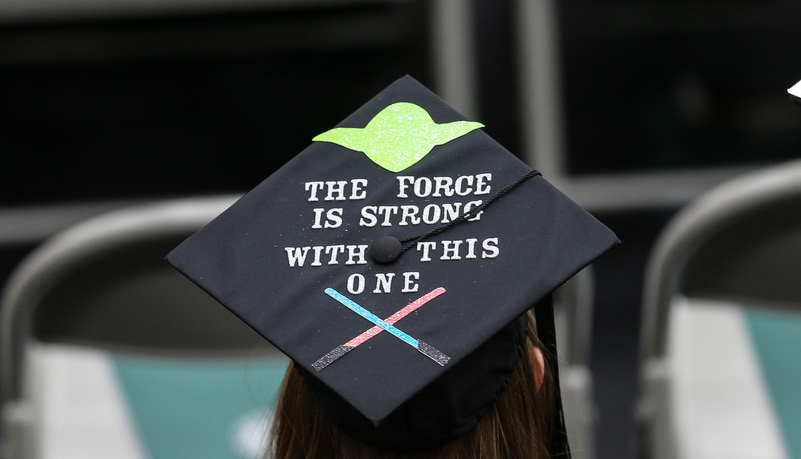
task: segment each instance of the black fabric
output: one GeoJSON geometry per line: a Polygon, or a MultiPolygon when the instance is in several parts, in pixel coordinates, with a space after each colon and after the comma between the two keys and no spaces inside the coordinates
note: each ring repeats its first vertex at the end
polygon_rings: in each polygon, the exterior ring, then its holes
{"type": "MultiPolygon", "coordinates": [[[[420,159],[396,172],[361,151],[327,141],[316,141],[167,256],[169,262],[286,354],[303,369],[375,425],[381,425],[395,411],[448,372],[573,275],[618,242],[613,233],[473,124],[473,129],[439,142],[420,159]],[[386,263],[378,263],[367,254],[374,241],[387,236],[407,242],[438,227],[444,227],[386,263]],[[378,334],[368,331],[420,297],[429,301],[378,334]],[[455,217],[490,200],[493,204],[460,224],[442,226],[455,217]],[[347,344],[367,333],[373,337],[357,345],[347,344]],[[418,221],[405,212],[417,212],[418,221]]],[[[389,154],[400,156],[405,144],[465,118],[409,76],[394,83],[338,125],[361,131],[395,107],[413,105],[437,124],[371,134],[369,141],[391,138],[389,154]]],[[[401,126],[410,116],[407,112],[399,121],[401,126]]],[[[393,443],[387,437],[376,443],[393,443]]]]}
{"type": "Polygon", "coordinates": [[[421,391],[406,402],[376,425],[309,372],[300,370],[305,382],[329,417],[349,435],[366,444],[383,449],[398,451],[425,451],[444,445],[473,429],[498,395],[504,389],[516,366],[524,345],[527,328],[527,318],[523,316],[507,326],[421,391]]]}

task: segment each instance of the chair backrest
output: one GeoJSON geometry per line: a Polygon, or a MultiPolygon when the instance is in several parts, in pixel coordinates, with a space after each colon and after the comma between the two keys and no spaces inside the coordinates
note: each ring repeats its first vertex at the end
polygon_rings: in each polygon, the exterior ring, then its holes
{"type": "Polygon", "coordinates": [[[261,337],[169,266],[163,257],[181,241],[202,227],[233,203],[238,196],[219,196],[202,198],[180,199],[136,206],[95,217],[59,233],[31,253],[14,272],[6,285],[0,304],[0,370],[3,402],[21,398],[21,378],[25,344],[31,338],[45,342],[84,344],[107,349],[136,351],[140,353],[215,354],[243,353],[271,349],[261,337]]]}
{"type": "Polygon", "coordinates": [[[801,161],[793,161],[744,175],[716,187],[681,211],[662,232],[651,254],[646,271],[641,342],[641,357],[645,360],[659,358],[665,354],[669,306],[672,298],[678,294],[693,297],[726,300],[754,306],[797,308],[801,305],[801,175],[801,161]]]}

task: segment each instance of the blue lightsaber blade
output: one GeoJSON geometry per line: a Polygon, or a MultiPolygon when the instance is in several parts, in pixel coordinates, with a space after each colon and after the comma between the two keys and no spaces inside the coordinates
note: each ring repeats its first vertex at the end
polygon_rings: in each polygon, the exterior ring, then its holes
{"type": "Polygon", "coordinates": [[[380,327],[399,339],[413,347],[442,366],[448,363],[450,358],[432,346],[425,343],[414,338],[388,323],[332,288],[326,288],[325,293],[372,323],[380,327]]]}

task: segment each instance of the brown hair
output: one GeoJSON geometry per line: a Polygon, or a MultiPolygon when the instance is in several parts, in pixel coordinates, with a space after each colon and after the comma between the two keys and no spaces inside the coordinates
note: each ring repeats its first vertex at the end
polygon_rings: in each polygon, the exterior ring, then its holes
{"type": "Polygon", "coordinates": [[[542,369],[534,353],[533,322],[530,318],[528,336],[524,352],[506,388],[483,416],[475,429],[471,432],[442,447],[422,453],[399,453],[380,450],[366,445],[349,437],[330,421],[317,404],[297,370],[290,364],[281,388],[271,435],[270,451],[276,459],[489,459],[548,458],[547,443],[549,436],[552,395],[552,384],[547,367],[542,369]],[[542,371],[545,377],[538,389],[537,377],[542,371]]]}

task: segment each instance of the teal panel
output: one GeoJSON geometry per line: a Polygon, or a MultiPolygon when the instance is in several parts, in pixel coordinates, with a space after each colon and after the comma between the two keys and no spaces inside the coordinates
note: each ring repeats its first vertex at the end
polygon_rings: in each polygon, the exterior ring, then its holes
{"type": "Polygon", "coordinates": [[[801,314],[791,312],[759,310],[751,309],[746,314],[756,350],[783,432],[788,452],[792,458],[801,459],[801,314]]]}
{"type": "Polygon", "coordinates": [[[288,361],[284,357],[237,359],[186,359],[122,356],[116,355],[115,368],[144,445],[153,459],[193,458],[238,459],[257,457],[274,401],[288,361]]]}

